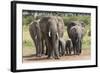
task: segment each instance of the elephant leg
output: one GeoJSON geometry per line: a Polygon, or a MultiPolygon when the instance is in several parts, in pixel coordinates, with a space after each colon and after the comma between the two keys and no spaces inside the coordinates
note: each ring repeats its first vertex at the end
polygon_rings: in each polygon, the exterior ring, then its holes
{"type": "Polygon", "coordinates": [[[59,59],[59,53],[57,49],[54,49],[54,51],[55,59],[59,59]]]}
{"type": "Polygon", "coordinates": [[[69,46],[67,49],[67,55],[69,55],[69,46]]]}
{"type": "Polygon", "coordinates": [[[78,52],[78,56],[80,53],[80,42],[79,40],[78,51],[77,49],[78,52]]]}
{"type": "Polygon", "coordinates": [[[73,43],[73,52],[75,56],[76,54],[76,46],[75,45],[77,44],[74,43],[75,41],[73,43]]]}
{"type": "Polygon", "coordinates": [[[40,41],[38,45],[39,45],[39,50],[38,48],[39,52],[39,55],[42,56],[44,49],[43,51],[42,45],[42,41],[40,41]]]}
{"type": "Polygon", "coordinates": [[[52,53],[53,55],[51,44],[48,39],[48,37],[45,38],[46,50],[46,56],[47,54],[48,58],[52,58],[52,53]]]}
{"type": "Polygon", "coordinates": [[[45,41],[46,48],[46,52],[45,55],[48,55],[49,49],[48,45],[45,41]]]}
{"type": "Polygon", "coordinates": [[[62,46],[62,45],[60,41],[59,42],[58,50],[60,58],[62,55],[62,50],[61,52],[62,46]]]}
{"type": "Polygon", "coordinates": [[[59,42],[58,53],[59,51],[59,56],[61,56],[60,53],[60,48],[61,46],[59,42]]]}
{"type": "Polygon", "coordinates": [[[52,48],[49,48],[48,51],[48,57],[49,59],[54,57],[54,52],[52,48]]]}
{"type": "Polygon", "coordinates": [[[65,46],[66,45],[62,44],[62,50],[61,48],[62,52],[62,56],[65,55],[65,46]]]}
{"type": "Polygon", "coordinates": [[[68,53],[68,47],[65,48],[66,54],[65,54],[67,57],[68,53]]]}
{"type": "Polygon", "coordinates": [[[68,55],[68,46],[66,42],[65,49],[65,55],[68,55]]]}
{"type": "Polygon", "coordinates": [[[80,40],[79,40],[78,44],[78,48],[77,52],[78,50],[78,55],[82,54],[81,53],[81,46],[82,44],[80,40]]]}
{"type": "Polygon", "coordinates": [[[79,45],[76,41],[75,43],[75,55],[78,55],[79,47],[79,45]]]}
{"type": "Polygon", "coordinates": [[[71,55],[71,47],[69,47],[69,55],[71,55]]]}
{"type": "Polygon", "coordinates": [[[47,55],[48,55],[48,58],[50,58],[51,54],[50,56],[51,50],[52,49],[48,49],[48,51],[49,51],[47,55]]]}
{"type": "Polygon", "coordinates": [[[38,43],[36,41],[36,56],[40,57],[40,52],[38,43]]]}
{"type": "Polygon", "coordinates": [[[73,49],[74,48],[70,47],[70,55],[72,55],[73,49]]]}
{"type": "Polygon", "coordinates": [[[80,49],[79,53],[81,54],[82,50],[82,41],[80,41],[80,49]]]}
{"type": "Polygon", "coordinates": [[[42,45],[42,53],[44,56],[44,51],[45,53],[44,48],[44,41],[43,38],[41,43],[42,45]]]}
{"type": "Polygon", "coordinates": [[[76,43],[76,55],[80,54],[78,53],[79,51],[79,43],[76,43]]]}
{"type": "Polygon", "coordinates": [[[76,50],[78,56],[80,52],[80,40],[78,40],[76,44],[76,50]]]}
{"type": "Polygon", "coordinates": [[[53,49],[55,57],[55,59],[59,59],[59,53],[58,48],[58,44],[55,45],[56,48],[53,49]]]}
{"type": "Polygon", "coordinates": [[[40,57],[41,55],[42,57],[42,43],[40,39],[35,39],[36,51],[36,56],[40,57]]]}
{"type": "Polygon", "coordinates": [[[39,56],[38,49],[37,40],[34,40],[34,42],[36,49],[36,56],[39,56]]]}

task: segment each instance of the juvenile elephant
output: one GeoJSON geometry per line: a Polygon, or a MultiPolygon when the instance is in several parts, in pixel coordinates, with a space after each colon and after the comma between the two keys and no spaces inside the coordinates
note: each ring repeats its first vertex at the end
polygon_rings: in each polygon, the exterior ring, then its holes
{"type": "Polygon", "coordinates": [[[65,53],[66,49],[65,51],[66,44],[65,40],[62,38],[60,38],[59,41],[59,55],[61,56],[65,55],[65,53]]]}
{"type": "Polygon", "coordinates": [[[85,27],[83,22],[75,21],[71,22],[70,22],[67,27],[67,31],[70,39],[72,40],[74,53],[76,55],[80,55],[81,54],[82,44],[82,40],[84,32],[84,27],[85,27]]]}
{"type": "Polygon", "coordinates": [[[59,37],[62,37],[63,35],[63,29],[64,25],[63,21],[60,17],[52,16],[43,16],[45,17],[41,17],[39,24],[40,22],[40,26],[42,34],[42,39],[44,39],[46,43],[47,51],[48,58],[52,57],[58,59],[59,57],[58,47],[59,43],[59,37]]]}
{"type": "Polygon", "coordinates": [[[73,45],[71,39],[67,39],[69,40],[66,40],[66,44],[65,48],[66,52],[66,55],[71,55],[72,53],[73,45]]]}
{"type": "Polygon", "coordinates": [[[36,56],[41,56],[43,51],[42,47],[41,36],[41,32],[39,24],[39,21],[37,20],[33,21],[32,22],[29,26],[29,30],[31,37],[35,44],[36,50],[36,56]]]}

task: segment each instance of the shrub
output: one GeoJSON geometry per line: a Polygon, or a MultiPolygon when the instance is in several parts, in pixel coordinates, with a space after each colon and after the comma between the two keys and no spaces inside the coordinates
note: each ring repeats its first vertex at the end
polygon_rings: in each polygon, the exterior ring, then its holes
{"type": "Polygon", "coordinates": [[[90,16],[65,16],[67,17],[63,17],[64,22],[67,27],[67,24],[71,21],[82,21],[86,24],[84,25],[90,25],[91,19],[90,21],[90,16]]]}
{"type": "Polygon", "coordinates": [[[33,17],[31,16],[23,16],[23,25],[27,25],[31,23],[33,19],[33,17]]]}

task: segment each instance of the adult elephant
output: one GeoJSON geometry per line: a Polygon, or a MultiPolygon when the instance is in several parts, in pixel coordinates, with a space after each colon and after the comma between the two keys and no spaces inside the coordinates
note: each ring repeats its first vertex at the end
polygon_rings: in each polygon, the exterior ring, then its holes
{"type": "Polygon", "coordinates": [[[71,38],[73,45],[73,50],[75,55],[80,55],[81,54],[82,44],[82,40],[84,33],[84,27],[85,27],[83,22],[75,21],[73,21],[69,23],[67,27],[67,31],[69,36],[69,38],[71,38]]]}
{"type": "Polygon", "coordinates": [[[36,50],[36,56],[40,57],[41,56],[43,51],[42,46],[41,36],[41,32],[39,22],[38,20],[36,20],[32,21],[32,22],[29,26],[29,30],[31,37],[35,44],[36,50]]]}
{"type": "Polygon", "coordinates": [[[49,59],[50,58],[52,57],[58,59],[59,57],[58,47],[59,43],[59,37],[62,37],[63,35],[63,26],[64,28],[63,24],[64,25],[63,21],[60,17],[52,16],[44,16],[46,17],[41,17],[40,22],[39,21],[42,35],[42,40],[45,40],[46,45],[47,49],[47,54],[49,59]]]}

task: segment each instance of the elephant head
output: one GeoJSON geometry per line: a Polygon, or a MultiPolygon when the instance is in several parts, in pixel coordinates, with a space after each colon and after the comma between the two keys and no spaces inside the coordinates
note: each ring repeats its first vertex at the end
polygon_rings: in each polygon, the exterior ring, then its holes
{"type": "Polygon", "coordinates": [[[72,27],[77,25],[80,26],[83,32],[82,32],[84,35],[84,30],[85,26],[84,22],[80,21],[73,21],[69,22],[67,26],[67,30],[69,38],[70,38],[70,33],[69,32],[72,27]]]}

